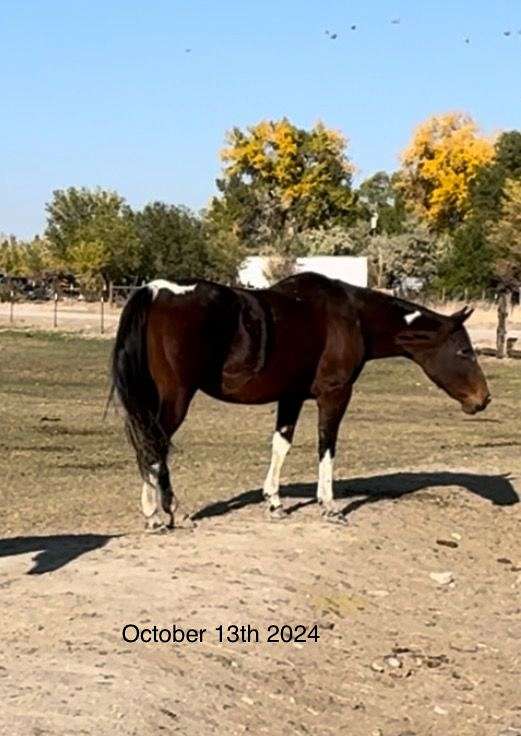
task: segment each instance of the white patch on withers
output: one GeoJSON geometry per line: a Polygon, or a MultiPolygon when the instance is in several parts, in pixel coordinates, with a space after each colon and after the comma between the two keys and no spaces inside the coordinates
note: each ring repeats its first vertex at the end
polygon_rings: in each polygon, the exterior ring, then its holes
{"type": "Polygon", "coordinates": [[[404,319],[405,321],[408,325],[412,324],[417,318],[421,316],[422,313],[418,310],[417,310],[413,312],[405,315],[404,319]]]}
{"type": "Polygon", "coordinates": [[[153,294],[153,299],[155,299],[161,289],[166,289],[176,295],[181,295],[194,291],[197,285],[181,285],[162,279],[156,279],[147,285],[153,294]]]}
{"type": "Polygon", "coordinates": [[[272,455],[270,467],[264,483],[263,490],[264,496],[271,508],[277,508],[281,506],[279,494],[280,480],[280,474],[284,460],[291,446],[290,442],[284,438],[280,432],[276,431],[273,436],[272,445],[272,455]]]}

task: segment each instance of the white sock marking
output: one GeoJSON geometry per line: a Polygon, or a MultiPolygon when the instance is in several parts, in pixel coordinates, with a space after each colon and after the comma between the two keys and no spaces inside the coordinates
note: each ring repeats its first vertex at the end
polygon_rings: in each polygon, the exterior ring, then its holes
{"type": "Polygon", "coordinates": [[[405,322],[409,325],[419,317],[421,316],[421,311],[417,310],[412,313],[406,314],[404,317],[405,322]]]}
{"type": "Polygon", "coordinates": [[[326,505],[332,502],[333,498],[333,460],[330,452],[328,449],[319,463],[319,472],[317,493],[318,501],[326,505]]]}
{"type": "Polygon", "coordinates": [[[162,279],[156,279],[147,285],[153,293],[153,299],[155,299],[161,289],[166,289],[175,294],[176,295],[181,295],[195,290],[197,284],[191,285],[181,285],[162,279]]]}
{"type": "Polygon", "coordinates": [[[280,474],[284,460],[291,446],[291,444],[277,431],[273,434],[272,447],[272,455],[270,467],[263,486],[264,494],[269,501],[271,506],[277,507],[281,505],[279,494],[280,480],[280,474]]]}
{"type": "Polygon", "coordinates": [[[151,470],[148,476],[148,480],[143,483],[141,499],[142,512],[146,518],[153,516],[159,509],[160,504],[158,482],[157,478],[160,467],[160,463],[155,463],[151,466],[151,470]]]}

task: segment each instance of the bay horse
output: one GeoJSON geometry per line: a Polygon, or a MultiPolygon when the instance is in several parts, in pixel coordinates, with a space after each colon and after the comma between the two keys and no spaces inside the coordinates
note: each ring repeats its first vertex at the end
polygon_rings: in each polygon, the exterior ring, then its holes
{"type": "Polygon", "coordinates": [[[354,384],[367,361],[401,355],[414,361],[438,387],[443,388],[469,415],[484,409],[490,401],[490,394],[464,324],[473,311],[467,307],[447,317],[422,306],[366,288],[357,287],[313,273],[304,273],[287,278],[267,289],[254,290],[224,286],[205,280],[189,280],[176,283],[157,279],[133,292],[122,312],[112,356],[112,387],[124,409],[126,430],[135,452],[144,483],[141,500],[147,528],[151,530],[173,527],[176,505],[167,463],[171,437],[182,423],[197,390],[225,402],[244,404],[278,403],[271,462],[262,490],[269,515],[276,519],[285,516],[279,494],[280,474],[304,400],[314,399],[318,406],[318,478],[317,499],[327,520],[339,521],[343,518],[333,504],[333,462],[339,426],[350,400],[354,384]]]}

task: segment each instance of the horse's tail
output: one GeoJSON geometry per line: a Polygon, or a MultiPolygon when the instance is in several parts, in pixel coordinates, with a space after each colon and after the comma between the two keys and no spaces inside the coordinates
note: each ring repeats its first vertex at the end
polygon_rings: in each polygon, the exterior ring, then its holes
{"type": "Polygon", "coordinates": [[[116,395],[125,410],[126,418],[125,424],[128,438],[135,449],[140,472],[145,479],[152,464],[157,461],[161,447],[169,444],[159,423],[160,399],[157,389],[149,369],[147,353],[147,330],[149,309],[153,299],[153,292],[147,285],[138,289],[130,296],[122,312],[115,340],[111,364],[112,384],[109,397],[109,401],[116,395]]]}

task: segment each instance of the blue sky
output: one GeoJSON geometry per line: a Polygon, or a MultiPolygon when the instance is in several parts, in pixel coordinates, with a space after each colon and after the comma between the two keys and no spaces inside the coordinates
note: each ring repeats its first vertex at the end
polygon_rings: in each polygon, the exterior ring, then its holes
{"type": "Polygon", "coordinates": [[[521,126],[520,58],[521,54],[521,3],[517,0],[389,1],[205,0],[0,0],[0,151],[0,230],[27,238],[45,227],[44,206],[53,189],[76,185],[116,188],[135,207],[155,199],[202,208],[212,194],[219,169],[218,155],[227,129],[285,115],[298,125],[309,126],[319,119],[349,136],[349,152],[362,178],[380,169],[392,170],[415,125],[432,113],[461,109],[470,112],[487,133],[521,126]],[[339,34],[334,42],[325,35],[326,29],[339,34]],[[401,18],[400,25],[391,25],[391,18],[401,18]]]}

